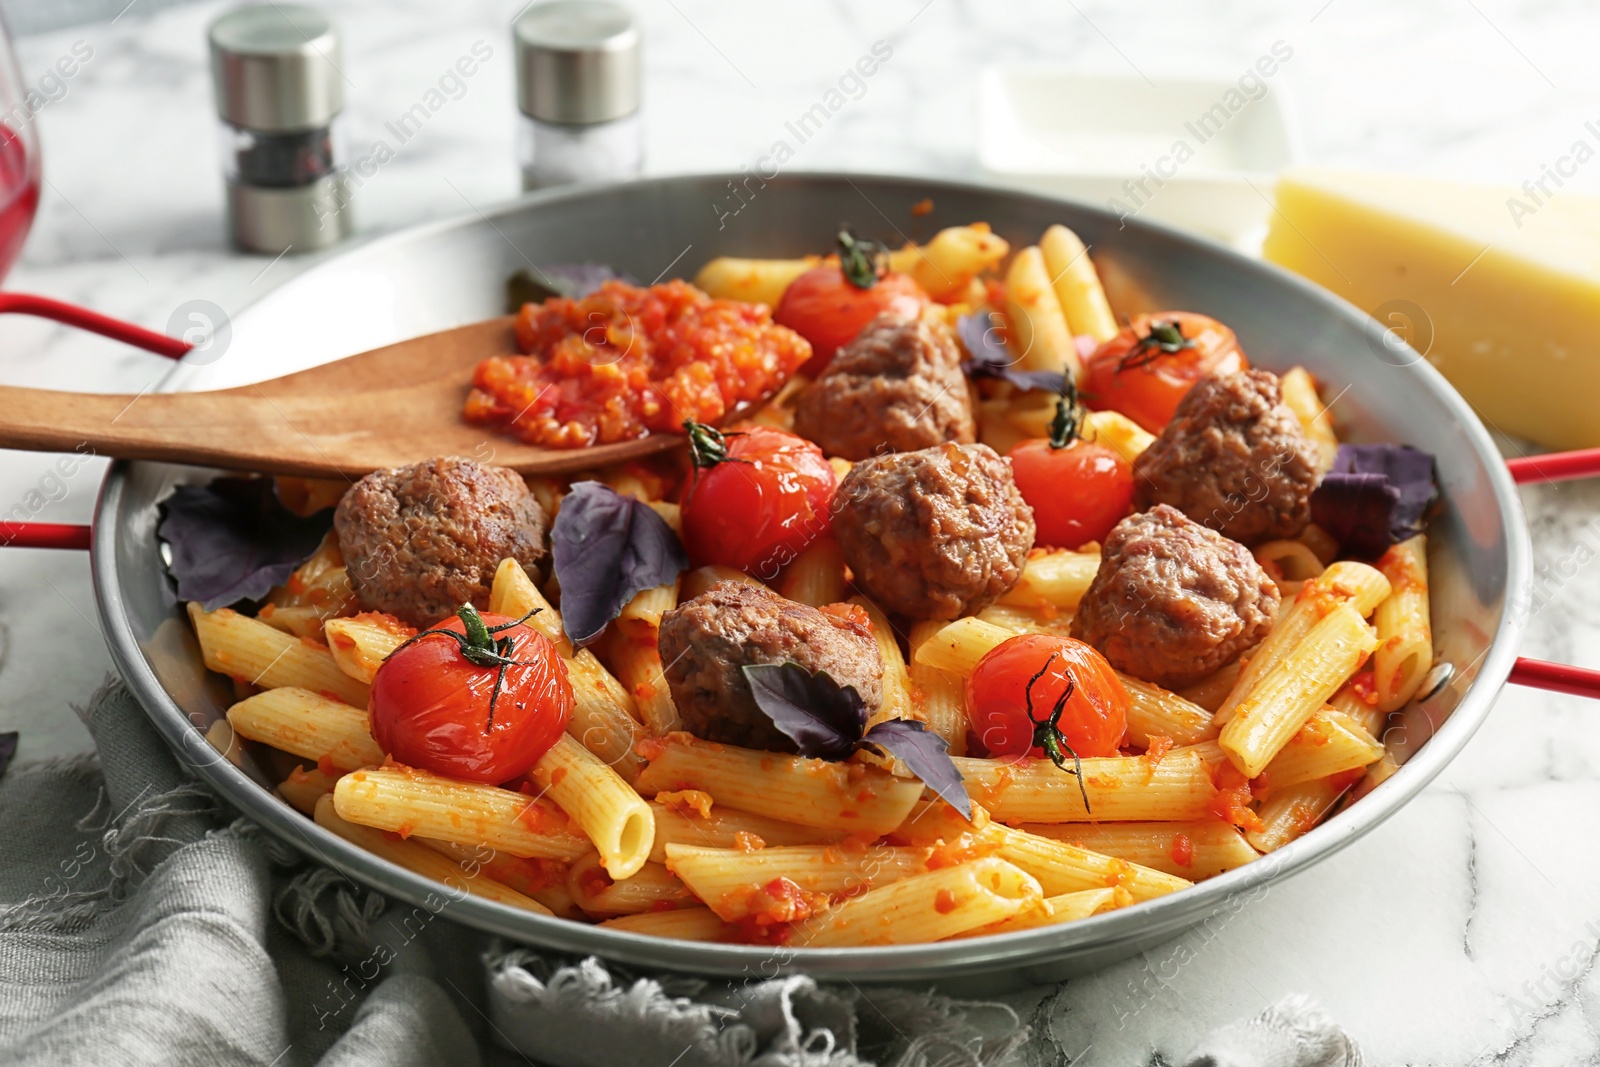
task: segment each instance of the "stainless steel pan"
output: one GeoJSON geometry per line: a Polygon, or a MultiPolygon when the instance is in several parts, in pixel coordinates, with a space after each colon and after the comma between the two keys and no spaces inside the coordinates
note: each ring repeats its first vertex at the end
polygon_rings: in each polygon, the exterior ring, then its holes
{"type": "MultiPolygon", "coordinates": [[[[677,177],[588,190],[551,192],[375,241],[315,267],[272,293],[232,322],[233,346],[216,362],[180,364],[168,388],[220,387],[273,376],[357,350],[499,313],[505,277],[530,263],[603,261],[644,280],[692,272],[712,255],[785,256],[816,251],[844,221],[884,239],[925,238],[943,225],[984,219],[1015,245],[1033,242],[1048,224],[1066,223],[1090,243],[1122,312],[1174,308],[1204,311],[1233,326],[1254,363],[1275,370],[1304,364],[1339,394],[1335,414],[1351,438],[1409,442],[1437,456],[1444,506],[1430,537],[1435,639],[1440,657],[1456,669],[1448,684],[1404,713],[1389,736],[1404,766],[1363,800],[1277,853],[1181,893],[1060,927],[957,943],[801,951],[670,942],[548,919],[472,897],[448,904],[451,918],[519,941],[651,967],[726,975],[765,975],[785,969],[862,981],[941,980],[1005,973],[1008,982],[1040,982],[1107,963],[1152,946],[1318,862],[1374,828],[1419,792],[1466,744],[1513,668],[1530,578],[1529,540],[1511,477],[1472,410],[1434,370],[1353,308],[1287,273],[1180,233],[1071,202],[971,185],[918,179],[800,174],[776,178],[677,177]],[[931,197],[933,214],[915,217],[911,205],[931,197]]],[[[146,463],[118,463],[106,476],[93,526],[92,565],[103,625],[118,668],[166,739],[220,794],[282,839],[362,882],[417,905],[438,901],[437,886],[328,834],[279,800],[251,752],[239,768],[220,758],[201,736],[229,704],[229,688],[204,670],[194,640],[168,592],[156,539],[157,505],[178,482],[206,479],[212,472],[146,463]]]]}

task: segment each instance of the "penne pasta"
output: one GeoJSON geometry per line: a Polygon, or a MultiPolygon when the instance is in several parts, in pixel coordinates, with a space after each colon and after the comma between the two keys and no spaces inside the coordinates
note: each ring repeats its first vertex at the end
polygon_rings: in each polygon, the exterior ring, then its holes
{"type": "Polygon", "coordinates": [[[1157,761],[1143,756],[1082,759],[1082,792],[1077,778],[1044,759],[1022,759],[1013,762],[965,757],[955,760],[972,798],[988,810],[993,819],[1006,822],[1149,821],[1190,821],[1209,817],[1216,791],[1207,762],[1193,751],[1173,750],[1157,761]],[[1083,792],[1088,792],[1089,810],[1084,807],[1083,792]]]}
{"type": "Polygon", "coordinates": [[[296,766],[277,787],[278,794],[294,808],[309,816],[314,814],[317,801],[324,795],[332,792],[339,775],[329,773],[315,767],[309,768],[296,766]]]}
{"type": "Polygon", "coordinates": [[[1373,656],[1374,672],[1379,709],[1385,712],[1397,711],[1412,699],[1433,662],[1426,537],[1420,534],[1390,547],[1378,564],[1378,568],[1391,583],[1391,593],[1375,609],[1373,619],[1377,629],[1378,644],[1373,656]]]}
{"type": "Polygon", "coordinates": [[[399,839],[366,826],[351,823],[338,815],[333,797],[325,794],[316,804],[314,819],[317,824],[385,860],[441,883],[452,889],[543,915],[551,915],[550,911],[535,900],[489,878],[480,876],[474,864],[460,864],[417,843],[399,839]]]}
{"type": "Polygon", "coordinates": [[[678,940],[712,942],[729,939],[729,926],[707,907],[684,907],[622,916],[599,923],[602,928],[678,940]]]}
{"type": "Polygon", "coordinates": [[[1326,566],[1332,563],[1338,555],[1339,542],[1317,524],[1313,523],[1307,525],[1298,536],[1298,540],[1307,545],[1321,562],[1326,566]]]}
{"type": "Polygon", "coordinates": [[[1081,435],[1085,439],[1099,442],[1112,448],[1131,464],[1144,450],[1154,443],[1155,436],[1127,416],[1118,411],[1090,411],[1084,417],[1081,435]]]}
{"type": "MultiPolygon", "coordinates": [[[[313,555],[296,569],[285,584],[272,590],[256,616],[257,620],[297,636],[320,640],[325,620],[355,611],[356,603],[336,536],[330,532],[313,555]]],[[[346,483],[339,482],[341,494],[346,483]]]]}
{"type": "Polygon", "coordinates": [[[1379,737],[1382,733],[1387,714],[1378,707],[1376,685],[1371,670],[1358,673],[1331,698],[1329,704],[1331,709],[1347,716],[1368,733],[1379,737]]]}
{"type": "Polygon", "coordinates": [[[326,771],[347,771],[383,763],[385,756],[369,732],[367,711],[297,688],[280,688],[265,691],[233,705],[227,712],[227,720],[239,735],[314,761],[326,771]]]}
{"type": "Polygon", "coordinates": [[[1020,912],[1009,919],[959,935],[963,937],[986,936],[1010,933],[1076,921],[1106,911],[1125,906],[1132,902],[1125,892],[1114,888],[1102,888],[1063,894],[1044,899],[1039,907],[1020,912]]]}
{"type": "Polygon", "coordinates": [[[340,778],[332,794],[339,817],[363,826],[472,846],[482,845],[517,856],[570,861],[593,850],[595,846],[574,827],[570,819],[553,804],[525,794],[485,784],[457,781],[412,768],[387,767],[354,771],[340,778]]]}
{"type": "Polygon", "coordinates": [[[641,791],[652,795],[659,791],[691,789],[709,793],[717,804],[807,826],[877,836],[897,828],[923,793],[921,781],[897,778],[879,769],[852,762],[836,763],[707,743],[679,733],[664,740],[651,742],[655,754],[637,782],[641,791]]]}
{"type": "Polygon", "coordinates": [[[1215,714],[1234,687],[1243,668],[1242,661],[1236,660],[1220,668],[1205,679],[1179,691],[1179,695],[1193,703],[1215,714]]]}
{"type": "Polygon", "coordinates": [[[525,624],[551,641],[560,655],[570,660],[573,652],[571,643],[564,631],[560,615],[517,561],[509,557],[500,562],[491,583],[489,611],[516,619],[525,619],[525,624]]]}
{"type": "Polygon", "coordinates": [[[637,718],[638,712],[633,698],[588,649],[574,651],[563,629],[561,617],[514,559],[507,558],[498,567],[491,587],[490,610],[516,619],[538,610],[526,623],[550,639],[564,657],[574,695],[574,708],[567,732],[628,781],[633,781],[643,764],[633,747],[648,735],[637,718]]]}
{"type": "Polygon", "coordinates": [[[1270,791],[1368,766],[1383,757],[1385,747],[1357,722],[1344,714],[1327,708],[1312,717],[1266,767],[1258,781],[1270,791]]]}
{"type": "Polygon", "coordinates": [[[1070,636],[1073,612],[1056,609],[1052,604],[1038,607],[1020,607],[996,602],[985,608],[974,617],[983,621],[1002,627],[1018,634],[1037,633],[1070,636]]]}
{"type": "Polygon", "coordinates": [[[786,598],[815,607],[844,601],[850,594],[850,586],[845,577],[845,563],[837,541],[830,536],[815,541],[800,553],[784,572],[778,590],[786,598]]]}
{"type": "Polygon", "coordinates": [[[663,615],[674,608],[678,602],[680,580],[674,579],[673,583],[640,591],[622,609],[613,624],[613,628],[636,641],[645,642],[654,642],[663,615]]]}
{"type": "Polygon", "coordinates": [[[1003,920],[1040,903],[1044,895],[1037,881],[1014,865],[991,857],[912,876],[870,891],[794,926],[790,944],[807,947],[838,947],[854,945],[889,945],[943,940],[1003,920]]]}
{"type": "Polygon", "coordinates": [[[1164,736],[1178,746],[1191,745],[1216,737],[1219,729],[1210,712],[1176,694],[1128,675],[1116,672],[1128,698],[1127,737],[1134,745],[1147,748],[1152,737],[1164,736]]]}
{"type": "Polygon", "coordinates": [[[205,741],[221,755],[236,767],[243,767],[243,749],[235,730],[231,723],[225,717],[214,720],[204,734],[205,741]]]}
{"type": "MultiPolygon", "coordinates": [[[[954,756],[965,755],[968,723],[965,707],[964,685],[959,677],[917,661],[913,657],[907,668],[915,717],[920,719],[945,742],[949,753],[954,756]]],[[[942,629],[942,624],[931,619],[913,624],[909,642],[913,651],[923,642],[942,629]]]]}
{"type": "Polygon", "coordinates": [[[1051,607],[1074,612],[1101,565],[1099,552],[1050,551],[1030,554],[1021,577],[1013,588],[999,599],[1002,604],[1024,607],[1051,607]]]}
{"type": "Polygon", "coordinates": [[[1067,842],[991,823],[983,835],[999,844],[998,855],[1036,878],[1046,895],[1052,895],[1117,886],[1127,891],[1135,901],[1153,899],[1192,885],[1188,879],[1107,855],[1101,854],[1067,842]]]}
{"type": "Polygon", "coordinates": [[[538,901],[559,917],[581,919],[585,915],[573,902],[565,887],[569,864],[556,860],[547,860],[513,856],[481,845],[472,846],[413,836],[412,841],[450,858],[459,864],[473,864],[482,876],[489,878],[538,901]]]}
{"type": "Polygon", "coordinates": [[[207,668],[265,689],[295,687],[330,696],[352,706],[366,708],[369,688],[339,670],[326,646],[306,638],[295,637],[225,607],[209,613],[192,601],[187,607],[207,668]]]}
{"type": "Polygon", "coordinates": [[[820,846],[776,847],[752,851],[728,850],[676,844],[667,846],[666,866],[706,905],[728,922],[752,918],[763,924],[796,921],[810,915],[820,897],[822,905],[836,895],[853,896],[926,870],[927,851],[919,848],[820,846]]]}
{"type": "Polygon", "coordinates": [[[1324,473],[1332,468],[1339,443],[1327,408],[1321,401],[1315,380],[1304,367],[1295,367],[1280,377],[1280,384],[1283,401],[1295,414],[1306,436],[1316,447],[1318,454],[1318,472],[1324,473]]]}
{"type": "Polygon", "coordinates": [[[392,615],[370,612],[349,617],[329,620],[324,624],[324,636],[335,664],[348,676],[369,686],[382,662],[417,631],[392,615]]]}
{"type": "Polygon", "coordinates": [[[691,894],[682,881],[661,864],[645,863],[626,878],[614,879],[605,868],[600,855],[592,853],[573,862],[564,887],[579,909],[589,916],[605,918],[693,904],[691,894]]]}
{"type": "Polygon", "coordinates": [[[1017,251],[1006,274],[1006,313],[1009,329],[1008,338],[1018,355],[1016,366],[1023,370],[1066,372],[1081,380],[1082,368],[1066,318],[1052,284],[1041,250],[1036,245],[1017,251]]]}
{"type": "Polygon", "coordinates": [[[705,264],[694,278],[695,286],[714,298],[736,300],[775,307],[788,286],[795,278],[821,264],[821,257],[813,255],[795,259],[748,259],[719,256],[705,264]]]}
{"type": "MultiPolygon", "coordinates": [[[[1232,763],[1247,778],[1255,778],[1370,655],[1378,641],[1352,600],[1336,603],[1270,671],[1259,675],[1220,732],[1218,741],[1232,763]]],[[[1241,677],[1235,693],[1244,687],[1256,663],[1255,659],[1241,677]]],[[[1267,655],[1264,647],[1257,658],[1267,655]]]]}
{"type": "Polygon", "coordinates": [[[874,638],[882,663],[881,683],[883,695],[879,709],[870,717],[868,727],[890,719],[911,718],[913,709],[906,663],[891,623],[881,610],[867,598],[857,596],[848,602],[864,609],[870,618],[874,638]]]}
{"type": "Polygon", "coordinates": [[[1065,842],[1108,856],[1193,881],[1209,878],[1253,861],[1259,856],[1236,827],[1214,817],[1189,822],[1143,822],[1075,824],[1026,823],[1018,828],[1036,836],[1065,842]]]}
{"type": "Polygon", "coordinates": [[[661,736],[683,727],[663,672],[659,651],[654,636],[648,641],[640,641],[614,632],[607,635],[603,651],[615,677],[632,696],[646,731],[652,736],[661,736]]]}
{"type": "Polygon", "coordinates": [[[320,511],[336,506],[352,483],[345,479],[326,479],[281,475],[274,477],[274,491],[280,503],[295,515],[308,517],[320,511]]]}
{"type": "Polygon", "coordinates": [[[1009,243],[991,231],[988,224],[950,227],[940,231],[924,246],[910,244],[889,254],[891,270],[909,274],[934,300],[948,301],[964,294],[976,276],[997,265],[1009,251],[1009,243]]]}
{"type": "Polygon", "coordinates": [[[1259,805],[1257,812],[1262,827],[1246,832],[1247,841],[1260,853],[1269,853],[1288,844],[1320,823],[1334,808],[1356,779],[1348,773],[1331,777],[1297,784],[1275,792],[1259,805]]]}
{"type": "Polygon", "coordinates": [[[993,648],[1016,635],[1014,631],[971,617],[966,617],[944,625],[918,645],[912,657],[915,661],[964,679],[971,674],[978,661],[993,648]]]}
{"type": "Polygon", "coordinates": [[[708,806],[703,815],[681,805],[667,805],[658,801],[650,802],[656,829],[650,860],[659,863],[666,862],[666,847],[671,844],[750,851],[771,847],[833,844],[846,836],[843,832],[818,829],[717,805],[708,806]]]}
{"type": "Polygon", "coordinates": [[[654,819],[650,807],[634,790],[632,786],[587,748],[569,735],[560,737],[529,771],[529,777],[563,810],[592,841],[609,876],[619,880],[631,877],[648,861],[654,837],[654,819]]]}
{"type": "Polygon", "coordinates": [[[1047,229],[1040,242],[1043,257],[1059,303],[1074,335],[1087,335],[1102,343],[1117,335],[1118,327],[1097,272],[1081,239],[1066,226],[1054,225],[1047,229]]]}
{"type": "Polygon", "coordinates": [[[1339,603],[1350,603],[1361,618],[1366,618],[1390,594],[1390,583],[1379,571],[1363,563],[1342,561],[1329,566],[1321,575],[1307,583],[1291,603],[1285,604],[1264,641],[1254,650],[1232,689],[1216,711],[1219,723],[1227,723],[1240,703],[1257,688],[1261,680],[1278,669],[1284,660],[1302,647],[1312,629],[1339,603]]]}
{"type": "Polygon", "coordinates": [[[1318,577],[1324,572],[1325,566],[1308,545],[1298,540],[1274,540],[1257,545],[1252,551],[1256,559],[1275,580],[1304,581],[1318,577]]]}

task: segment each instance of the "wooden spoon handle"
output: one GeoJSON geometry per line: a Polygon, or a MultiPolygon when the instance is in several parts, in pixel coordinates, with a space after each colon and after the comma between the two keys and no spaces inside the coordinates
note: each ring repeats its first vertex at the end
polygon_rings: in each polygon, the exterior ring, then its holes
{"type": "Polygon", "coordinates": [[[82,451],[112,458],[162,461],[278,473],[324,476],[345,474],[319,443],[297,430],[282,409],[293,405],[268,398],[210,393],[81,394],[0,385],[0,447],[49,452],[82,451]]]}

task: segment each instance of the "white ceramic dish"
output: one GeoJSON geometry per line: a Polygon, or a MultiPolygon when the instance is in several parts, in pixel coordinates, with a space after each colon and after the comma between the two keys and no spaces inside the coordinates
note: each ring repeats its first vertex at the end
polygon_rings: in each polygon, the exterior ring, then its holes
{"type": "Polygon", "coordinates": [[[1089,75],[1057,70],[994,68],[984,73],[980,93],[980,161],[987,177],[1041,191],[1088,200],[1121,216],[1141,217],[1187,227],[1240,246],[1253,242],[1268,216],[1275,173],[1297,161],[1299,153],[1289,103],[1278,72],[1279,60],[1269,55],[1234,79],[1166,78],[1150,81],[1138,76],[1089,75]]]}

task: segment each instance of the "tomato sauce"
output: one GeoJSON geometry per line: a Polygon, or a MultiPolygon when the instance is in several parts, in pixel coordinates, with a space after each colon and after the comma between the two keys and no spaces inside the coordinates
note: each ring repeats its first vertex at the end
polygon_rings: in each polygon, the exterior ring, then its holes
{"type": "Polygon", "coordinates": [[[612,280],[581,300],[558,298],[524,306],[516,319],[516,341],[526,356],[495,356],[478,363],[463,414],[470,423],[495,426],[528,443],[558,449],[634,439],[653,431],[677,431],[687,418],[714,425],[740,403],[760,401],[775,393],[812,355],[811,345],[798,334],[773,322],[767,306],[711,298],[685,282],[675,280],[643,288],[612,280]]]}

